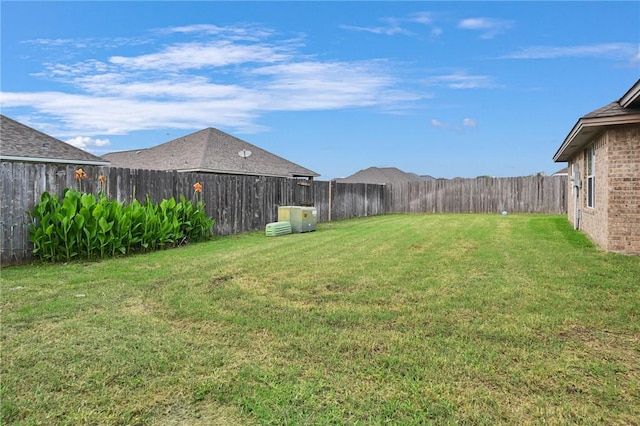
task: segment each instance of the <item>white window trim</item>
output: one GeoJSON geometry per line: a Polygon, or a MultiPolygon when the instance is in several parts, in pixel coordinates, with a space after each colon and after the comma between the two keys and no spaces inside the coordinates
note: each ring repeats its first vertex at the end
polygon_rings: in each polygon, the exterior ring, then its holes
{"type": "Polygon", "coordinates": [[[595,147],[595,145],[591,145],[590,147],[586,149],[585,154],[586,165],[585,169],[587,178],[586,193],[586,203],[588,208],[595,208],[595,194],[596,190],[595,186],[596,178],[595,147]]]}

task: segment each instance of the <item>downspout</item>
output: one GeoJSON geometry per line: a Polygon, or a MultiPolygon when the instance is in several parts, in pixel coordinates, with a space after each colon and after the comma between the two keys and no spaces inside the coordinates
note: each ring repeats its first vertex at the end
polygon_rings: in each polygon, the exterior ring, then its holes
{"type": "Polygon", "coordinates": [[[329,185],[328,202],[328,221],[330,222],[332,218],[332,185],[333,181],[329,181],[329,185]]]}
{"type": "Polygon", "coordinates": [[[582,186],[579,167],[577,163],[572,163],[572,175],[571,179],[572,185],[572,190],[574,198],[574,229],[580,230],[581,212],[580,206],[580,202],[581,186],[582,186]]]}

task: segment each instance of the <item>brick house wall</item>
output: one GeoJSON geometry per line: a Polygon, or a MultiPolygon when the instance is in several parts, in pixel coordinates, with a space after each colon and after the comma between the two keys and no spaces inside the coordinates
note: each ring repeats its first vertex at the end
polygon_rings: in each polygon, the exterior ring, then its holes
{"type": "Polygon", "coordinates": [[[615,126],[608,131],[609,159],[608,181],[609,193],[608,207],[609,237],[607,249],[612,251],[633,254],[640,254],[640,125],[615,126]]]}
{"type": "MultiPolygon", "coordinates": [[[[586,146],[572,161],[578,163],[580,171],[582,184],[580,191],[579,207],[581,215],[580,220],[580,229],[585,233],[597,244],[602,248],[607,249],[608,243],[608,228],[607,213],[608,209],[607,184],[608,161],[607,138],[607,132],[595,139],[593,143],[586,146]],[[592,145],[595,146],[595,192],[594,207],[588,207],[587,202],[587,151],[592,145]]],[[[572,204],[570,212],[574,213],[575,209],[572,204]]],[[[575,203],[575,197],[573,197],[571,202],[575,203]]]]}
{"type": "MultiPolygon", "coordinates": [[[[630,254],[640,254],[640,125],[612,126],[568,162],[570,178],[573,164],[579,164],[582,185],[578,202],[580,211],[580,230],[586,234],[598,245],[605,250],[630,254]],[[595,146],[595,204],[593,208],[587,206],[587,149],[591,146],[595,146]]],[[[576,198],[572,189],[573,182],[569,178],[568,218],[575,226],[576,198]]]]}

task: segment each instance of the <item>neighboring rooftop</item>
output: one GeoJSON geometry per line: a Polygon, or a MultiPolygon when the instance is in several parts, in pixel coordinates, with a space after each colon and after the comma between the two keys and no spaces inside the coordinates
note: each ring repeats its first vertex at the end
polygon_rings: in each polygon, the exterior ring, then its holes
{"type": "Polygon", "coordinates": [[[38,162],[46,162],[66,164],[89,165],[108,166],[110,163],[92,154],[32,128],[3,115],[0,115],[0,160],[11,161],[38,162]]]}
{"type": "Polygon", "coordinates": [[[565,167],[552,174],[552,176],[567,176],[568,174],[568,167],[565,167]]]}
{"type": "Polygon", "coordinates": [[[348,177],[335,179],[336,182],[343,183],[358,183],[381,184],[402,183],[409,182],[435,180],[432,176],[420,176],[416,174],[406,172],[394,167],[383,168],[371,167],[360,171],[348,177]]]}
{"type": "Polygon", "coordinates": [[[182,172],[204,172],[230,174],[294,177],[317,177],[319,174],[271,153],[240,139],[214,128],[208,128],[173,140],[151,148],[111,153],[103,155],[115,167],[158,170],[176,170],[182,172]]]}

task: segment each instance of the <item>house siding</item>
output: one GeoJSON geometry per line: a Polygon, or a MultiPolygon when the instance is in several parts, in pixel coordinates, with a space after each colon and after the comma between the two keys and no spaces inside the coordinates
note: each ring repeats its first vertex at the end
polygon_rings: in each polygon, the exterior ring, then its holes
{"type": "Polygon", "coordinates": [[[608,224],[609,232],[607,249],[612,251],[631,254],[640,254],[640,124],[612,128],[607,134],[608,142],[608,224]]]}

